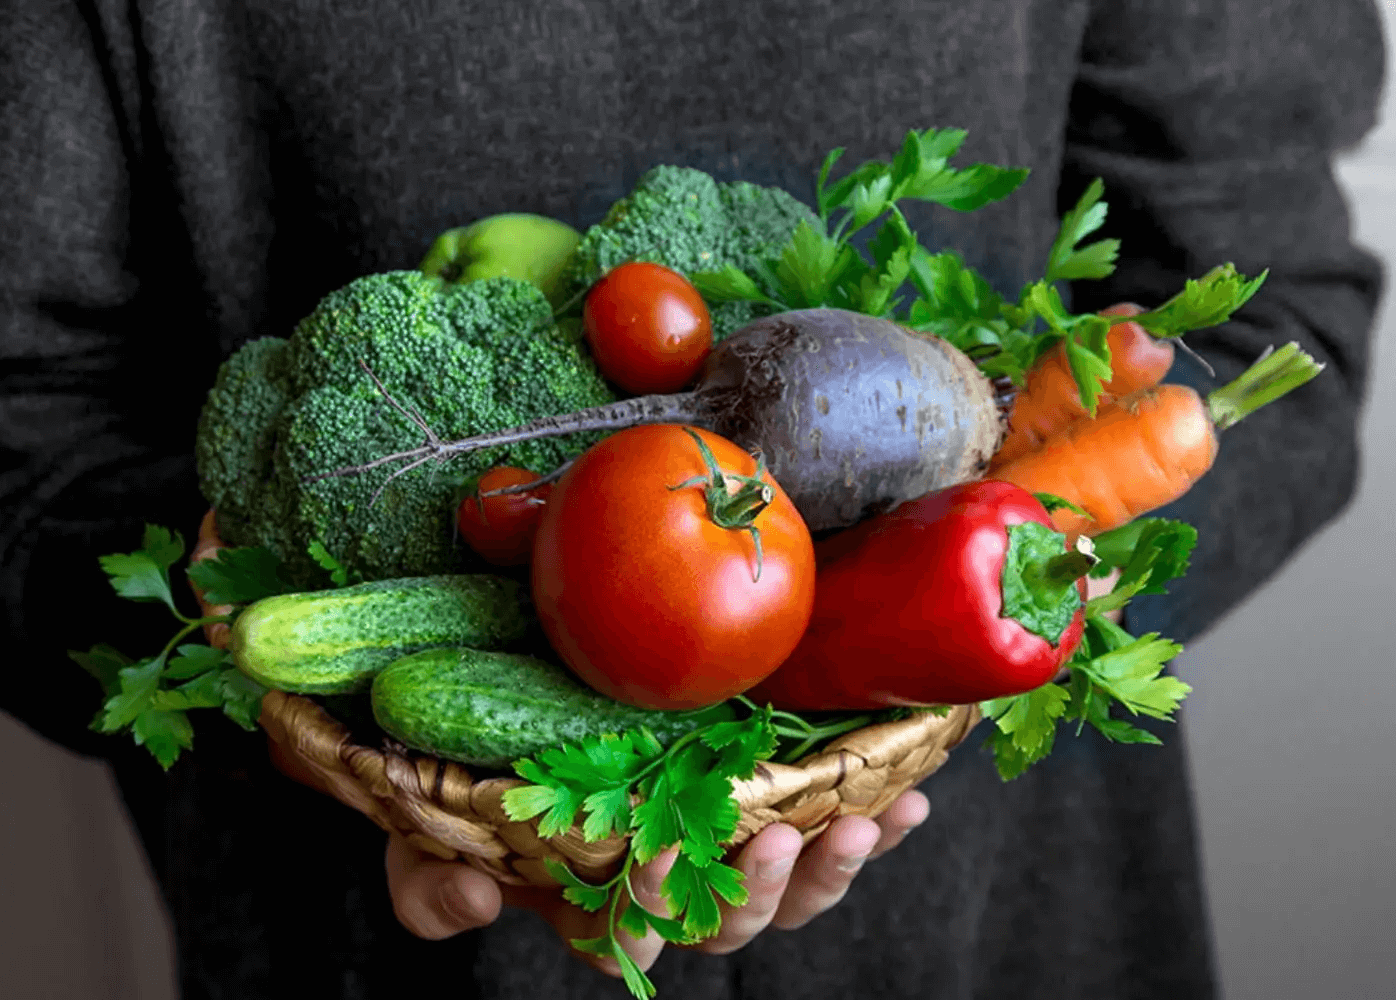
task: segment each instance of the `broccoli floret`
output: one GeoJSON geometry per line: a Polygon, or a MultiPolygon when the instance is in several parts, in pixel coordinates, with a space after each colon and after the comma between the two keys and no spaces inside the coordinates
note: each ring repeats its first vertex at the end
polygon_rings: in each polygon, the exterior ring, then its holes
{"type": "Polygon", "coordinates": [[[219,528],[229,545],[263,545],[278,553],[297,587],[324,586],[326,576],[306,551],[317,540],[358,580],[462,571],[474,565],[473,555],[453,537],[454,494],[461,481],[500,463],[547,472],[577,454],[598,435],[546,439],[452,458],[444,467],[431,462],[394,479],[372,500],[397,466],[310,482],[306,478],[416,447],[424,442],[424,432],[382,397],[359,363],[366,362],[398,404],[417,413],[445,441],[615,399],[580,346],[553,323],[550,305],[536,286],[505,277],[446,287],[414,270],[370,275],[328,295],[286,340],[251,341],[225,362],[202,414],[197,445],[201,487],[219,514],[219,528]]]}
{"type": "MultiPolygon", "coordinates": [[[[607,270],[629,260],[650,260],[684,273],[718,270],[730,264],[750,273],[759,261],[777,257],[801,220],[817,224],[817,217],[808,207],[784,191],[743,182],[719,182],[697,169],[661,166],[646,172],[630,194],[613,205],[601,222],[586,231],[562,278],[559,302],[576,297],[607,270]]],[[[753,303],[709,303],[717,341],[769,311],[753,303]]]]}

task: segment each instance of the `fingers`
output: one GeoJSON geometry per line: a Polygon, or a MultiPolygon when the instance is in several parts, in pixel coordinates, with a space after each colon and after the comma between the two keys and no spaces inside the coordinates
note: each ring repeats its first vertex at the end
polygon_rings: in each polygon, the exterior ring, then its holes
{"type": "Polygon", "coordinates": [[[720,905],[722,924],[719,934],[694,946],[695,950],[713,954],[728,954],[743,947],[770,925],[786,891],[803,845],[802,837],[795,828],[786,824],[772,824],[761,831],[744,847],[733,866],[744,873],[749,898],[745,905],[734,908],[724,903],[720,905]]]}
{"type": "Polygon", "coordinates": [[[927,819],[930,809],[929,802],[924,794],[913,789],[901,794],[876,820],[881,834],[868,860],[874,860],[899,845],[908,833],[927,819]]]}
{"type": "Polygon", "coordinates": [[[821,835],[809,845],[796,865],[790,881],[771,921],[772,926],[786,930],[798,928],[836,904],[843,898],[854,877],[882,839],[883,831],[879,824],[865,817],[847,815],[837,820],[821,835]]]}
{"type": "Polygon", "coordinates": [[[494,880],[465,864],[440,860],[415,849],[401,836],[390,834],[385,856],[386,874],[395,914],[406,929],[417,936],[429,940],[439,940],[491,923],[498,917],[502,903],[501,892],[494,880]]]}
{"type": "MultiPolygon", "coordinates": [[[[670,911],[661,891],[662,882],[672,868],[677,852],[671,847],[650,863],[638,867],[631,873],[631,885],[636,901],[645,909],[660,916],[670,916],[670,911]]],[[[648,970],[656,961],[666,942],[651,928],[643,939],[635,939],[623,930],[618,932],[617,939],[622,947],[642,970],[648,970]]],[[[615,959],[598,959],[597,967],[611,975],[620,976],[620,969],[615,959]]]]}

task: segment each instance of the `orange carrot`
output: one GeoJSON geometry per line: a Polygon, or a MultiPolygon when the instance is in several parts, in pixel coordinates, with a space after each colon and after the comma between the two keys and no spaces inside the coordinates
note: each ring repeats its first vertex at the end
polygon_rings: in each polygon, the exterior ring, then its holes
{"type": "MultiPolygon", "coordinates": [[[[1057,345],[1041,358],[1027,374],[1024,385],[1015,398],[1009,417],[1009,431],[1004,443],[991,461],[991,472],[1033,450],[1077,420],[1088,416],[1081,401],[1078,387],[1062,345],[1057,345]]],[[[1107,339],[1113,376],[1101,389],[1102,402],[1122,397],[1157,384],[1167,373],[1173,361],[1173,345],[1149,334],[1139,323],[1118,323],[1110,329],[1107,339]]],[[[1144,312],[1139,306],[1123,303],[1102,311],[1102,316],[1132,316],[1144,312]]]]}
{"type": "Polygon", "coordinates": [[[1062,507],[1051,513],[1057,528],[1073,540],[1078,534],[1095,535],[1116,528],[1181,497],[1210,469],[1218,451],[1217,432],[1315,376],[1323,367],[1292,344],[1267,354],[1233,382],[1211,393],[1205,400],[1189,387],[1169,384],[1149,388],[1100,406],[1095,418],[1076,421],[1034,450],[991,471],[988,477],[1012,483],[1030,492],[1054,494],[1086,510],[1088,518],[1062,507]]]}

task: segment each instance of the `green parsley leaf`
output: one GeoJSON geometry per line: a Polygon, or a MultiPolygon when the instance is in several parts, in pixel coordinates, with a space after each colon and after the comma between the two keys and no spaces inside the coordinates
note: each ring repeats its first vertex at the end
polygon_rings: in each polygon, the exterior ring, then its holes
{"type": "Polygon", "coordinates": [[[131,659],[107,643],[99,643],[92,646],[87,653],[73,650],[68,650],[68,656],[100,682],[105,698],[111,698],[120,691],[121,684],[119,675],[121,670],[132,663],[131,659]]]}
{"type": "Polygon", "coordinates": [[[635,899],[632,892],[618,921],[618,925],[636,939],[644,937],[648,928],[652,928],[666,941],[683,944],[692,943],[692,940],[684,930],[681,922],[655,914],[641,906],[635,899]]]}
{"type": "Polygon", "coordinates": [[[223,548],[213,557],[193,563],[188,570],[189,580],[203,592],[205,601],[211,605],[246,604],[267,597],[289,592],[293,589],[285,579],[280,561],[270,550],[259,547],[223,548]]]}
{"type": "Polygon", "coordinates": [[[830,211],[839,206],[831,203],[825,189],[830,171],[845,151],[845,147],[839,147],[830,151],[826,156],[821,166],[816,182],[816,206],[821,219],[827,223],[830,211]]]}
{"type": "Polygon", "coordinates": [[[329,573],[332,583],[337,587],[345,587],[348,583],[348,569],[330,553],[319,539],[314,539],[308,547],[308,553],[315,562],[329,573]]]}
{"type": "Polygon", "coordinates": [[[583,829],[584,839],[588,841],[602,840],[616,833],[623,833],[629,829],[631,821],[631,792],[628,786],[621,785],[591,793],[583,802],[583,809],[586,813],[583,829]]]}
{"type": "Polygon", "coordinates": [[[1127,319],[1140,323],[1150,333],[1160,337],[1172,337],[1194,330],[1218,325],[1226,321],[1255,294],[1268,276],[1268,269],[1253,279],[1246,279],[1228,262],[1214,268],[1200,279],[1188,279],[1183,290],[1156,308],[1127,319]]]}
{"type": "Polygon", "coordinates": [[[820,232],[807,222],[800,222],[776,265],[774,273],[780,298],[791,308],[817,307],[825,304],[831,291],[846,270],[855,264],[858,259],[854,249],[820,232]]]}
{"type": "Polygon", "coordinates": [[[177,760],[181,749],[191,749],[193,740],[193,729],[186,714],[182,711],[145,710],[135,718],[132,729],[136,744],[146,746],[166,770],[177,760]]]}
{"type": "MultiPolygon", "coordinates": [[[[986,742],[986,747],[993,753],[996,769],[1002,781],[1009,781],[1019,776],[1046,753],[1031,755],[1014,744],[1011,735],[995,728],[986,742]]],[[[1046,748],[1050,750],[1050,742],[1046,748]]]]}
{"type": "Polygon", "coordinates": [[[594,912],[606,904],[610,897],[610,885],[596,886],[579,879],[566,865],[551,857],[545,857],[544,862],[549,873],[563,885],[565,898],[588,912],[594,912]]]}
{"type": "Polygon", "coordinates": [[[258,730],[257,719],[260,714],[262,701],[267,693],[267,688],[235,668],[230,667],[219,672],[218,676],[223,701],[221,706],[226,716],[245,730],[250,732],[258,730]]]}
{"type": "Polygon", "coordinates": [[[1081,239],[1100,228],[1106,219],[1107,205],[1100,201],[1104,188],[1102,180],[1097,178],[1089,186],[1072,210],[1063,217],[1058,234],[1048,256],[1045,280],[1050,283],[1062,280],[1101,279],[1113,272],[1121,241],[1113,239],[1099,241],[1080,249],[1076,248],[1081,239]]]}
{"type": "Polygon", "coordinates": [[[894,193],[894,200],[904,197],[934,202],[959,211],[970,211],[1006,197],[1026,179],[1029,170],[1018,168],[1006,168],[980,163],[961,170],[948,167],[948,161],[959,149],[968,133],[960,129],[928,129],[918,133],[913,130],[894,164],[894,174],[901,178],[894,193]],[[907,151],[914,135],[917,148],[914,156],[907,151]]]}
{"type": "Polygon", "coordinates": [[[177,647],[177,655],[170,659],[164,671],[164,678],[169,679],[186,679],[218,668],[231,661],[231,656],[227,651],[200,644],[185,644],[177,647]]]}
{"type": "Polygon", "coordinates": [[[715,303],[735,301],[749,301],[762,302],[780,307],[784,304],[774,300],[748,275],[732,265],[727,265],[719,272],[698,272],[690,275],[690,280],[705,300],[715,303]]]}
{"type": "Polygon", "coordinates": [[[856,297],[859,311],[869,315],[884,316],[892,310],[891,296],[906,282],[910,273],[912,255],[919,247],[916,236],[909,228],[902,214],[894,210],[869,244],[876,266],[865,270],[860,276],[856,297]]]}
{"type": "Polygon", "coordinates": [[[621,969],[623,981],[634,996],[643,1000],[656,996],[656,988],[630,955],[614,941],[612,936],[613,945],[611,951],[611,955],[617,962],[621,969]]]}
{"type": "Polygon", "coordinates": [[[1181,652],[1181,646],[1169,640],[1159,638],[1158,633],[1149,633],[1075,668],[1084,671],[1093,682],[1133,713],[1168,721],[1191,689],[1189,685],[1171,676],[1160,676],[1164,666],[1181,652]]]}
{"type": "MultiPolygon", "coordinates": [[[[585,953],[601,957],[613,957],[616,951],[620,950],[611,935],[607,935],[588,939],[572,939],[569,944],[577,950],[585,953]]],[[[636,994],[651,996],[654,994],[636,994]]]]}
{"type": "Polygon", "coordinates": [[[130,724],[143,712],[149,709],[158,687],[164,660],[163,656],[142,660],[119,671],[120,692],[106,702],[100,728],[103,732],[115,732],[130,724]]]}
{"type": "Polygon", "coordinates": [[[547,779],[540,769],[536,774],[530,773],[530,769],[537,769],[535,762],[524,760],[515,765],[517,771],[528,780],[539,783],[511,788],[504,793],[502,801],[506,814],[511,821],[518,822],[526,821],[553,808],[559,797],[559,788],[544,783],[547,779]]]}
{"type": "Polygon", "coordinates": [[[1142,518],[1096,537],[1094,552],[1100,561],[1091,574],[1102,577],[1118,567],[1123,570],[1116,590],[1133,587],[1135,593],[1165,593],[1164,584],[1185,574],[1197,539],[1196,529],[1182,521],[1159,518],[1142,518]]]}
{"type": "Polygon", "coordinates": [[[748,897],[742,873],[719,862],[699,867],[684,853],[680,853],[663,884],[663,890],[676,912],[683,913],[682,924],[684,931],[691,939],[700,940],[713,936],[721,928],[721,918],[718,902],[719,896],[735,906],[743,905],[748,897]]]}
{"type": "Polygon", "coordinates": [[[994,721],[999,731],[1009,736],[1014,747],[1031,757],[1043,748],[1050,749],[1057,721],[1064,713],[1069,696],[1067,690],[1054,683],[1049,683],[1026,693],[981,703],[981,711],[994,721]]]}
{"type": "Polygon", "coordinates": [[[99,564],[108,575],[112,586],[119,596],[138,602],[163,602],[175,615],[179,613],[172,596],[168,573],[169,567],[183,555],[184,543],[181,534],[156,525],[146,525],[142,548],[134,552],[113,554],[99,557],[99,564]]]}

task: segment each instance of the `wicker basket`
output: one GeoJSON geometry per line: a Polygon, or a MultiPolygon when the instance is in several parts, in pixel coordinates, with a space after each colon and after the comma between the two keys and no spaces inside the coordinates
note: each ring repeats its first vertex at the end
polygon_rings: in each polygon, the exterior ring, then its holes
{"type": "MultiPolygon", "coordinates": [[[[269,735],[273,755],[282,769],[365,814],[386,831],[400,833],[417,848],[447,860],[461,860],[509,885],[557,886],[543,860],[549,857],[565,862],[582,880],[601,881],[615,873],[628,848],[624,837],[586,843],[578,825],[562,835],[539,838],[536,820],[512,822],[503,809],[502,793],[525,782],[512,777],[474,777],[463,765],[412,751],[389,741],[379,750],[354,743],[349,730],[309,698],[271,690],[264,698],[260,722],[269,735]]],[[[841,815],[877,816],[900,795],[940,767],[980,718],[976,705],[953,707],[944,717],[922,712],[905,720],[868,726],[837,738],[824,749],[792,764],[761,763],[750,780],[733,783],[741,813],[733,848],[772,822],[787,822],[801,831],[808,842],[841,815]]]]}
{"type": "MultiPolygon", "coordinates": [[[[310,698],[272,690],[264,698],[259,722],[269,735],[272,757],[284,772],[360,811],[386,831],[399,833],[417,848],[447,860],[462,860],[508,885],[558,886],[543,861],[548,856],[568,864],[576,875],[591,882],[607,879],[619,868],[627,849],[626,837],[586,843],[579,824],[563,834],[543,839],[538,834],[538,820],[510,821],[501,803],[504,792],[525,782],[514,777],[482,776],[478,781],[466,767],[386,741],[380,750],[355,743],[349,730],[310,698]]],[[[742,812],[731,847],[737,847],[771,822],[786,822],[801,831],[807,843],[841,815],[877,816],[904,792],[938,769],[980,719],[977,705],[954,706],[943,717],[923,712],[901,721],[871,725],[836,738],[823,749],[790,765],[762,762],[751,779],[733,785],[742,812]]],[[[221,547],[212,510],[202,521],[193,560],[211,557],[221,547]]],[[[228,642],[228,626],[215,624],[205,630],[210,643],[221,648],[228,642]]],[[[205,615],[227,614],[232,608],[209,606],[195,588],[205,615]]]]}

